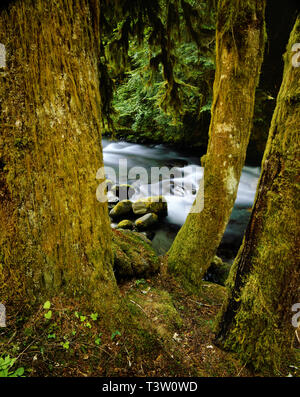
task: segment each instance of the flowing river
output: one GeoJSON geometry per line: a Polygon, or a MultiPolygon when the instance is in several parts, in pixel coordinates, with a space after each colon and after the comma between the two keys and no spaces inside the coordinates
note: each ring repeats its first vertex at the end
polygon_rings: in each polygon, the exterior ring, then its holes
{"type": "MultiPolygon", "coordinates": [[[[158,254],[163,254],[168,250],[179,229],[183,224],[195,199],[200,180],[203,176],[203,169],[200,165],[200,159],[186,152],[179,152],[162,145],[155,146],[112,141],[103,138],[103,147],[105,171],[110,170],[115,170],[115,178],[112,173],[106,172],[108,178],[118,183],[128,183],[139,187],[131,198],[132,202],[141,197],[163,194],[168,202],[168,215],[161,223],[151,236],[153,245],[158,254]],[[167,167],[176,171],[176,175],[171,176],[164,172],[159,180],[151,178],[151,172],[162,168],[167,167]],[[129,181],[120,181],[120,173],[125,174],[129,181]],[[143,174],[144,178],[136,178],[136,174],[143,174]]],[[[261,167],[253,167],[245,166],[240,180],[236,202],[224,236],[217,254],[229,261],[234,257],[241,243],[244,232],[250,217],[250,210],[253,203],[261,167]]]]}

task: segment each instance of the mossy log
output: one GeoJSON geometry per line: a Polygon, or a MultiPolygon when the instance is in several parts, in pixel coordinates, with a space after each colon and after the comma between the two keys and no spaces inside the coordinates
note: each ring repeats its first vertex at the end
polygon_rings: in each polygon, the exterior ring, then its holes
{"type": "Polygon", "coordinates": [[[187,282],[196,286],[200,284],[204,274],[212,261],[226,228],[236,198],[239,181],[245,159],[252,123],[254,108],[255,90],[258,83],[260,70],[264,51],[265,33],[264,14],[266,1],[256,0],[239,1],[233,0],[220,0],[218,9],[216,39],[216,71],[213,92],[213,100],[208,149],[205,158],[204,183],[204,208],[198,205],[203,200],[201,188],[192,209],[168,253],[168,260],[169,270],[186,284],[187,282]]]}
{"type": "Polygon", "coordinates": [[[285,65],[282,84],[279,93],[269,133],[267,145],[262,164],[262,170],[252,214],[242,245],[230,273],[228,282],[229,296],[220,314],[217,330],[217,342],[225,348],[236,351],[242,360],[260,370],[265,369],[277,374],[292,361],[294,352],[293,345],[296,338],[295,329],[292,324],[292,306],[300,300],[299,227],[297,216],[300,207],[299,184],[300,165],[299,156],[300,94],[300,68],[294,67],[292,61],[294,54],[292,50],[293,43],[300,43],[300,17],[298,16],[295,26],[291,34],[284,59],[285,65]]]}

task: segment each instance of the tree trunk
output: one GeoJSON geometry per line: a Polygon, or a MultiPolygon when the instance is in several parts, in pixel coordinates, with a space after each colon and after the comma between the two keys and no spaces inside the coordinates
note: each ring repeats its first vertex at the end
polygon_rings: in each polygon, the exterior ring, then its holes
{"type": "Polygon", "coordinates": [[[246,363],[250,363],[257,369],[265,368],[280,369],[285,360],[292,356],[293,351],[292,346],[295,333],[292,323],[292,306],[300,301],[300,267],[297,247],[299,247],[299,226],[296,215],[300,205],[299,194],[299,140],[300,110],[300,67],[293,67],[293,61],[292,44],[300,42],[300,20],[299,16],[290,37],[285,58],[285,65],[283,79],[271,125],[266,149],[262,165],[262,171],[251,218],[242,245],[232,268],[228,281],[229,297],[220,314],[217,332],[217,342],[226,348],[237,351],[240,356],[246,363]]]}
{"type": "MultiPolygon", "coordinates": [[[[205,160],[204,185],[204,209],[194,207],[177,236],[168,254],[169,270],[189,285],[199,285],[216,252],[225,230],[236,198],[239,181],[246,154],[251,129],[254,106],[255,91],[258,81],[264,50],[265,32],[264,19],[265,1],[257,0],[238,1],[234,0],[220,0],[218,10],[216,40],[216,72],[213,93],[212,117],[210,127],[208,148],[205,160]]],[[[201,188],[195,202],[201,202],[201,188]]]]}
{"type": "Polygon", "coordinates": [[[62,292],[72,296],[86,295],[95,306],[106,311],[113,308],[118,301],[118,292],[112,269],[111,232],[106,203],[99,203],[96,198],[97,181],[96,172],[103,165],[100,126],[100,103],[98,67],[99,54],[98,13],[97,3],[92,1],[68,0],[43,1],[19,0],[8,9],[2,10],[0,16],[0,42],[6,46],[6,68],[0,68],[0,104],[1,108],[0,173],[0,274],[1,280],[0,301],[8,302],[35,296],[49,296],[62,292]]]}

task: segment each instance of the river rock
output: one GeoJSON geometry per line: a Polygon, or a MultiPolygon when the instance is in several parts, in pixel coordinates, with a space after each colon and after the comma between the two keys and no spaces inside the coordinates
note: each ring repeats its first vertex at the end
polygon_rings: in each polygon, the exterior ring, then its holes
{"type": "Polygon", "coordinates": [[[115,219],[123,217],[131,214],[132,212],[132,202],[129,200],[122,200],[110,211],[109,215],[110,215],[112,219],[115,219]]]}
{"type": "Polygon", "coordinates": [[[151,245],[151,243],[143,234],[132,231],[112,229],[112,249],[114,257],[113,268],[117,281],[126,280],[124,279],[147,277],[159,271],[160,266],[160,262],[151,245]]]}
{"type": "Polygon", "coordinates": [[[133,203],[132,208],[135,215],[143,215],[151,213],[153,213],[159,216],[159,217],[163,217],[167,216],[168,212],[167,203],[164,197],[162,196],[151,196],[153,197],[144,198],[140,199],[133,203]]]}
{"type": "Polygon", "coordinates": [[[158,221],[158,217],[157,215],[153,213],[149,213],[139,218],[135,221],[135,225],[138,230],[144,230],[149,228],[155,225],[158,221]]]}
{"type": "Polygon", "coordinates": [[[129,220],[122,220],[117,226],[118,229],[127,229],[132,230],[134,226],[133,222],[129,220]]]}

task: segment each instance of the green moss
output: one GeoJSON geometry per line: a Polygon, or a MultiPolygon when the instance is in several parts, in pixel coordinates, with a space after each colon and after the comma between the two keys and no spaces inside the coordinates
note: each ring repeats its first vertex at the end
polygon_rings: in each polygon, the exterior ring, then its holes
{"type": "Polygon", "coordinates": [[[225,283],[228,277],[230,271],[231,265],[227,263],[224,263],[221,258],[215,256],[210,266],[204,276],[204,279],[221,285],[225,285],[225,283]]]}
{"type": "Polygon", "coordinates": [[[155,214],[153,213],[149,213],[139,218],[135,221],[135,225],[137,229],[138,230],[146,230],[154,226],[158,223],[158,216],[155,214]]]}
{"type": "Polygon", "coordinates": [[[145,323],[152,333],[159,335],[167,344],[171,342],[175,331],[179,331],[183,324],[182,319],[175,307],[171,296],[167,291],[156,288],[150,288],[146,295],[138,291],[134,291],[128,295],[129,302],[137,307],[143,314],[147,316],[147,320],[145,323]]]}
{"type": "Polygon", "coordinates": [[[151,196],[153,197],[149,197],[140,199],[133,203],[133,212],[137,215],[144,215],[149,213],[153,213],[161,217],[167,216],[167,204],[166,199],[162,196],[151,196]]]}
{"type": "Polygon", "coordinates": [[[135,232],[124,230],[113,230],[112,246],[114,257],[114,264],[113,269],[118,280],[144,276],[145,277],[159,271],[160,264],[157,256],[151,245],[151,242],[144,236],[135,232]]]}
{"type": "Polygon", "coordinates": [[[118,218],[130,215],[132,212],[132,202],[129,200],[122,200],[110,211],[109,215],[114,219],[118,219],[118,218]]]}
{"type": "Polygon", "coordinates": [[[119,222],[117,226],[118,229],[128,229],[132,230],[134,225],[133,226],[133,222],[129,220],[124,220],[120,222],[119,222]]]}

